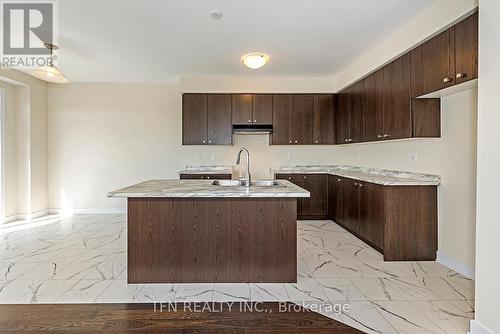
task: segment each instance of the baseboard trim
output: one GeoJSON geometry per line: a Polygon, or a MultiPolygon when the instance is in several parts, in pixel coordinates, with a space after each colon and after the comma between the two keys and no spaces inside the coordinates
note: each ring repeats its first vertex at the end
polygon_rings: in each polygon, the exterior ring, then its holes
{"type": "Polygon", "coordinates": [[[8,216],[3,219],[3,223],[10,223],[15,221],[26,220],[32,220],[45,216],[49,214],[49,210],[47,208],[46,210],[42,210],[31,214],[16,214],[8,216]]]}
{"type": "Polygon", "coordinates": [[[67,214],[71,215],[72,214],[126,214],[127,212],[126,208],[98,208],[76,209],[72,209],[70,210],[66,209],[54,208],[49,210],[50,213],[55,214],[60,214],[62,215],[67,214]]]}
{"type": "Polygon", "coordinates": [[[437,257],[436,261],[452,269],[466,277],[473,280],[475,279],[475,274],[474,269],[448,256],[443,253],[438,251],[437,253],[437,257]]]}
{"type": "Polygon", "coordinates": [[[470,321],[470,329],[469,333],[472,334],[495,334],[494,332],[478,322],[477,320],[473,319],[471,320],[470,321]]]}

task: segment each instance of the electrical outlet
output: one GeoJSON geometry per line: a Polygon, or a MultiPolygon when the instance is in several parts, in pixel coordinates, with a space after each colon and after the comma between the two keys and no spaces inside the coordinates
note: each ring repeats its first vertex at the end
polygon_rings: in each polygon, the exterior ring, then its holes
{"type": "Polygon", "coordinates": [[[288,152],[287,155],[287,160],[290,161],[291,159],[291,152],[288,152]]]}
{"type": "Polygon", "coordinates": [[[198,161],[200,160],[200,156],[199,153],[196,152],[195,155],[195,160],[198,161]]]}
{"type": "Polygon", "coordinates": [[[411,160],[415,163],[419,162],[418,161],[418,154],[416,153],[412,153],[411,156],[411,160]]]}
{"type": "Polygon", "coordinates": [[[214,161],[216,160],[216,155],[217,154],[213,153],[211,155],[211,160],[214,161]]]}

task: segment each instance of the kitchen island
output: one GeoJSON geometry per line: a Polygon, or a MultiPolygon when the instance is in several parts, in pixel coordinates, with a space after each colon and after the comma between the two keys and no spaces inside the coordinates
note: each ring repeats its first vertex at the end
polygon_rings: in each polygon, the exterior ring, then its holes
{"type": "Polygon", "coordinates": [[[129,283],[235,283],[239,282],[292,283],[297,282],[297,198],[310,196],[309,192],[286,180],[281,180],[272,185],[240,186],[215,185],[213,180],[151,180],[108,193],[109,198],[127,198],[128,263],[127,270],[129,283]]]}

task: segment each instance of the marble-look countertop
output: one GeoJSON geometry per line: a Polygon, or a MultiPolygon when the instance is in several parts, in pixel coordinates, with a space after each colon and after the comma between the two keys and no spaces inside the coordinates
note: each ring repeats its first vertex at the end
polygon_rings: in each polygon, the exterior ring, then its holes
{"type": "Polygon", "coordinates": [[[361,167],[347,166],[330,166],[312,165],[302,166],[298,165],[296,166],[283,166],[269,169],[272,174],[308,174],[329,174],[387,186],[432,186],[440,184],[440,176],[436,175],[409,172],[395,171],[381,169],[361,167]]]}
{"type": "Polygon", "coordinates": [[[233,174],[233,166],[217,165],[210,165],[192,166],[188,165],[185,169],[178,172],[178,174],[233,174]]]}
{"type": "Polygon", "coordinates": [[[214,180],[150,180],[108,193],[108,197],[115,198],[142,197],[153,197],[176,198],[190,197],[213,198],[236,197],[234,198],[245,197],[269,198],[284,197],[310,197],[310,193],[296,185],[286,180],[279,180],[279,185],[270,187],[260,186],[252,186],[248,189],[243,186],[228,187],[213,185],[214,180]]]}

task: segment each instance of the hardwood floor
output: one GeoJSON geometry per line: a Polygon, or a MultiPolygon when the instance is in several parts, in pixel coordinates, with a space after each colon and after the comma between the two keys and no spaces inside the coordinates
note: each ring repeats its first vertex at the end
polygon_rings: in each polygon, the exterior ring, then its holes
{"type": "Polygon", "coordinates": [[[268,312],[244,312],[240,310],[239,304],[234,303],[230,312],[228,303],[215,304],[212,312],[192,312],[197,307],[201,308],[209,304],[190,304],[191,310],[185,308],[183,303],[174,304],[178,309],[171,308],[160,312],[158,303],[155,311],[153,304],[76,304],[0,305],[0,331],[12,333],[36,332],[65,333],[126,333],[130,332],[139,333],[218,333],[321,333],[363,333],[355,329],[317,313],[307,311],[294,304],[287,303],[286,311],[280,311],[280,303],[264,303],[259,305],[258,309],[264,309],[268,312]]]}

